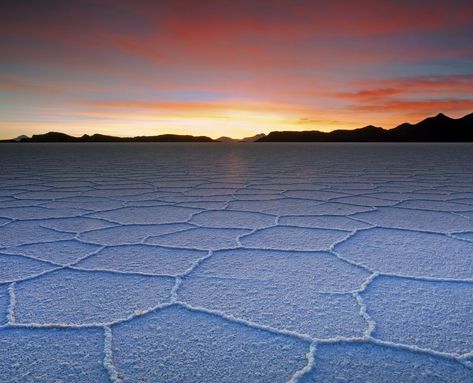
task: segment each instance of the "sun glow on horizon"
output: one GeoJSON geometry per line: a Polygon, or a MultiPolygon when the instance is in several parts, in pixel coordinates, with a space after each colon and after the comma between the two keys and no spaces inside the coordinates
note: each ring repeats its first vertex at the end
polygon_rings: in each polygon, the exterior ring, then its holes
{"type": "MultiPolygon", "coordinates": [[[[125,115],[103,116],[98,120],[86,123],[80,122],[60,122],[56,123],[46,122],[32,122],[20,123],[10,122],[0,123],[0,130],[5,138],[12,138],[19,131],[28,132],[32,134],[41,134],[51,131],[58,131],[77,136],[97,133],[123,137],[136,136],[149,136],[163,134],[189,134],[197,136],[207,136],[215,139],[222,136],[226,136],[237,139],[278,130],[313,130],[330,131],[335,129],[329,120],[326,125],[321,122],[307,126],[302,126],[282,116],[264,115],[258,115],[241,112],[237,116],[232,114],[217,116],[180,116],[164,115],[160,116],[146,115],[125,115]]],[[[347,123],[347,126],[341,126],[336,128],[353,127],[347,123]]]]}

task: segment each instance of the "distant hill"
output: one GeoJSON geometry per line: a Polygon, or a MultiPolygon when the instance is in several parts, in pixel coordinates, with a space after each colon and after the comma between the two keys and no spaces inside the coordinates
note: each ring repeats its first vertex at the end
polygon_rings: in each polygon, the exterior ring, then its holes
{"type": "Polygon", "coordinates": [[[9,140],[5,140],[2,142],[33,142],[31,143],[60,142],[64,143],[71,142],[217,142],[209,137],[203,136],[180,135],[168,134],[153,136],[120,137],[97,134],[91,135],[84,135],[80,137],[76,137],[58,132],[49,132],[49,133],[37,135],[33,135],[31,138],[26,136],[21,136],[15,139],[9,140]]]}
{"type": "Polygon", "coordinates": [[[245,142],[255,142],[262,138],[266,136],[266,134],[262,133],[249,137],[246,137],[240,140],[240,141],[245,142]]]}
{"type": "Polygon", "coordinates": [[[239,142],[239,140],[231,138],[232,137],[223,136],[218,138],[217,137],[216,141],[226,143],[235,143],[239,142]]]}
{"type": "Polygon", "coordinates": [[[278,131],[272,132],[256,141],[257,142],[473,142],[473,113],[467,115],[458,119],[451,118],[441,113],[436,116],[427,118],[416,124],[403,123],[395,128],[388,130],[379,127],[371,126],[367,126],[363,128],[351,130],[336,130],[331,132],[309,131],[278,131]]]}
{"type": "Polygon", "coordinates": [[[266,135],[262,133],[254,136],[242,138],[243,139],[236,139],[224,136],[217,138],[217,141],[225,143],[243,143],[254,142],[261,138],[266,136],[266,135]]]}
{"type": "Polygon", "coordinates": [[[13,141],[17,142],[21,142],[23,140],[29,139],[29,137],[25,135],[21,135],[17,137],[12,140],[13,141]]]}

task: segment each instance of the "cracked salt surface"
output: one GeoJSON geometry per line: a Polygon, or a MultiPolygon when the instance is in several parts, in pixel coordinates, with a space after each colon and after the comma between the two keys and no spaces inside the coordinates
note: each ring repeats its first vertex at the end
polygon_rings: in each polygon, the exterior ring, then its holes
{"type": "Polygon", "coordinates": [[[330,229],[334,229],[350,231],[371,227],[371,225],[346,217],[336,216],[319,216],[303,215],[301,216],[287,216],[279,218],[279,224],[283,225],[305,227],[309,228],[330,229]]]}
{"type": "Polygon", "coordinates": [[[212,256],[204,262],[193,272],[190,278],[199,277],[246,280],[296,283],[305,286],[310,286],[314,291],[323,292],[349,292],[357,290],[370,275],[366,270],[354,266],[338,259],[329,253],[319,252],[304,252],[261,250],[238,249],[214,252],[212,256]],[[251,269],[247,266],[251,264],[251,269]]]}
{"type": "Polygon", "coordinates": [[[194,264],[198,260],[206,256],[207,252],[203,251],[165,248],[155,246],[143,245],[126,245],[114,247],[115,246],[108,247],[98,252],[93,256],[83,260],[76,265],[76,267],[85,270],[103,270],[145,274],[152,275],[178,275],[182,274],[194,264]]]}
{"type": "Polygon", "coordinates": [[[440,234],[417,232],[393,229],[375,228],[361,231],[344,242],[335,246],[335,251],[343,258],[379,271],[383,273],[417,277],[455,279],[467,279],[473,281],[473,256],[464,256],[473,253],[473,243],[462,241],[440,234]]]}
{"type": "Polygon", "coordinates": [[[15,310],[16,322],[26,324],[40,324],[77,325],[86,324],[109,323],[125,319],[137,312],[145,311],[166,301],[169,297],[173,283],[172,278],[164,278],[134,275],[127,275],[104,272],[89,272],[74,270],[64,269],[41,275],[35,280],[30,279],[16,284],[16,296],[17,300],[15,310]]]}
{"type": "Polygon", "coordinates": [[[361,337],[367,325],[359,313],[359,307],[354,297],[350,294],[340,294],[318,293],[316,289],[309,289],[296,280],[290,281],[223,279],[191,277],[183,282],[178,294],[178,299],[197,307],[207,308],[230,316],[259,324],[265,326],[314,338],[361,337]]]}
{"type": "Polygon", "coordinates": [[[42,227],[40,221],[14,221],[0,227],[0,247],[18,246],[24,244],[29,244],[62,240],[71,239],[75,236],[69,233],[63,233],[42,227]]]}
{"type": "Polygon", "coordinates": [[[82,232],[100,229],[115,226],[115,224],[108,222],[102,220],[84,217],[73,217],[71,218],[65,218],[51,219],[41,222],[41,226],[59,231],[68,232],[78,234],[82,232]]]}
{"type": "Polygon", "coordinates": [[[188,220],[193,213],[200,212],[196,209],[172,206],[158,206],[156,207],[126,207],[118,209],[95,213],[91,215],[91,217],[100,218],[115,222],[122,224],[157,224],[182,222],[188,220]]]}
{"type": "Polygon", "coordinates": [[[135,382],[137,377],[146,382],[213,382],[217,383],[232,382],[286,382],[291,378],[292,372],[302,368],[306,362],[305,356],[307,343],[291,337],[253,328],[209,314],[176,306],[163,309],[128,322],[116,325],[112,330],[112,349],[119,377],[125,382],[135,382]]]}
{"type": "Polygon", "coordinates": [[[250,233],[250,230],[238,229],[227,229],[205,228],[196,228],[169,234],[165,234],[158,237],[151,237],[145,242],[151,244],[189,249],[210,250],[224,249],[237,247],[238,243],[238,238],[243,235],[250,233]]]}
{"type": "Polygon", "coordinates": [[[386,277],[378,277],[366,290],[362,295],[370,315],[377,325],[373,336],[380,339],[398,343],[406,344],[442,352],[461,354],[472,351],[473,339],[473,283],[449,282],[438,283],[433,281],[428,282],[424,281],[386,277]],[[387,305],[381,303],[381,299],[390,303],[387,305]]]}
{"type": "Polygon", "coordinates": [[[314,369],[300,379],[299,383],[340,382],[389,383],[395,382],[415,383],[471,382],[473,378],[473,371],[453,360],[391,347],[387,347],[366,343],[338,343],[318,346],[315,354],[314,369]]]}
{"type": "Polygon", "coordinates": [[[253,248],[289,250],[316,251],[329,250],[333,244],[342,240],[347,236],[347,232],[324,229],[312,229],[306,228],[278,226],[264,229],[241,238],[241,242],[243,246],[253,248]]]}
{"type": "Polygon", "coordinates": [[[193,226],[186,223],[178,223],[176,224],[146,225],[123,225],[87,231],[78,234],[78,238],[83,241],[102,245],[106,246],[110,246],[126,244],[136,244],[144,242],[149,237],[154,236],[182,231],[192,228],[193,226]]]}
{"type": "Polygon", "coordinates": [[[258,213],[243,212],[226,210],[222,210],[218,211],[206,211],[195,215],[190,222],[202,226],[217,228],[229,228],[227,227],[236,228],[259,229],[274,225],[275,221],[275,216],[258,213]]]}
{"type": "Polygon", "coordinates": [[[38,260],[30,259],[25,257],[13,255],[0,254],[0,283],[6,283],[29,278],[33,276],[42,274],[43,272],[52,270],[56,268],[55,266],[38,260]]]}
{"type": "Polygon", "coordinates": [[[0,145],[0,381],[13,382],[108,382],[364,382],[473,382],[473,151],[471,145],[264,144],[258,145],[155,144],[33,145],[0,145]]]}
{"type": "Polygon", "coordinates": [[[104,382],[109,379],[102,363],[103,357],[103,343],[102,332],[98,329],[40,329],[18,328],[5,328],[0,331],[0,381],[15,383],[33,382],[37,383],[64,382],[78,383],[87,382],[104,382]]]}
{"type": "Polygon", "coordinates": [[[80,242],[74,239],[75,240],[70,240],[50,242],[38,243],[14,247],[5,249],[4,252],[10,254],[14,254],[26,256],[36,259],[55,263],[59,265],[65,265],[73,263],[81,259],[98,251],[102,247],[92,244],[80,242]]]}
{"type": "Polygon", "coordinates": [[[403,208],[389,207],[381,207],[375,211],[366,213],[355,214],[353,217],[370,224],[382,227],[405,229],[415,231],[425,231],[443,233],[449,233],[462,231],[473,230],[473,220],[451,213],[453,212],[435,211],[419,210],[403,208]]]}
{"type": "Polygon", "coordinates": [[[8,286],[6,285],[1,285],[0,283],[0,326],[6,323],[7,321],[8,306],[9,304],[8,286]]]}

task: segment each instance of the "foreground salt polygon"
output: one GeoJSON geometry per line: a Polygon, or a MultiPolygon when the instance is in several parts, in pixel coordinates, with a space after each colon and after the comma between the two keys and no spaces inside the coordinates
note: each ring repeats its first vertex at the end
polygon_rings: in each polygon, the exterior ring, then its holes
{"type": "Polygon", "coordinates": [[[153,145],[101,144],[97,145],[1,145],[0,156],[0,381],[17,382],[87,381],[200,382],[320,382],[343,381],[386,382],[473,382],[473,183],[473,151],[471,145],[275,145],[171,144],[153,145]]]}

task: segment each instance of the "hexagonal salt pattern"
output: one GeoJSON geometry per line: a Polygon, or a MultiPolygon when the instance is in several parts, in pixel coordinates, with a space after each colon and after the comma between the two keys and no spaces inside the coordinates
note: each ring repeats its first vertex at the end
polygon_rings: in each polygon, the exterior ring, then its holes
{"type": "Polygon", "coordinates": [[[10,301],[8,290],[8,286],[6,285],[0,285],[0,326],[6,323],[7,322],[8,312],[8,308],[10,301]]]}
{"type": "Polygon", "coordinates": [[[169,234],[165,234],[158,237],[151,237],[146,240],[146,244],[151,244],[179,248],[205,250],[216,250],[221,249],[234,248],[238,246],[238,241],[241,236],[245,234],[249,234],[251,230],[237,229],[228,229],[202,228],[196,228],[169,234]]]}
{"type": "Polygon", "coordinates": [[[173,281],[169,278],[120,274],[108,272],[88,272],[68,269],[64,269],[42,275],[36,279],[30,279],[16,284],[15,291],[16,298],[15,315],[16,322],[27,324],[50,324],[67,325],[111,323],[119,320],[123,320],[140,312],[150,310],[168,300],[173,286],[173,281]]]}
{"type": "Polygon", "coordinates": [[[33,276],[39,275],[45,272],[58,268],[54,265],[36,260],[19,256],[2,254],[0,252],[0,283],[6,283],[29,278],[33,276]]]}
{"type": "Polygon", "coordinates": [[[371,274],[365,270],[343,261],[326,252],[304,252],[273,250],[245,249],[236,249],[234,250],[216,251],[188,276],[189,280],[196,277],[249,281],[247,280],[296,283],[318,292],[324,292],[343,293],[357,290],[371,274]]]}
{"type": "Polygon", "coordinates": [[[170,307],[159,312],[148,314],[133,321],[115,325],[112,330],[113,336],[112,347],[118,375],[124,382],[142,381],[147,382],[213,382],[217,383],[246,382],[286,382],[292,377],[292,372],[303,368],[307,362],[306,357],[308,346],[307,342],[264,330],[254,328],[205,313],[190,311],[181,307],[170,307]]]}
{"type": "Polygon", "coordinates": [[[42,383],[61,382],[81,383],[86,382],[107,382],[109,377],[106,369],[103,364],[104,354],[104,346],[103,329],[43,329],[9,328],[0,330],[0,381],[13,383],[34,382],[42,383]]]}
{"type": "Polygon", "coordinates": [[[468,382],[473,380],[473,370],[467,368],[459,362],[424,353],[415,352],[407,350],[381,346],[367,343],[361,344],[340,343],[334,344],[320,345],[315,352],[314,369],[300,379],[301,383],[349,382],[378,383],[390,383],[394,382],[419,383],[468,382]]]}
{"type": "Polygon", "coordinates": [[[335,247],[335,251],[344,258],[383,273],[410,276],[455,279],[473,279],[473,252],[473,243],[462,241],[439,234],[379,228],[362,231],[335,247]]]}
{"type": "Polygon", "coordinates": [[[357,214],[353,217],[370,224],[382,227],[406,229],[417,231],[423,231],[443,233],[449,233],[468,230],[473,230],[473,221],[458,215],[451,212],[419,210],[393,207],[384,207],[372,212],[357,214]]]}
{"type": "Polygon", "coordinates": [[[208,255],[208,253],[204,251],[181,249],[179,250],[147,245],[124,245],[122,246],[110,246],[100,251],[96,254],[78,263],[75,267],[84,270],[103,270],[144,274],[151,275],[177,275],[185,273],[192,265],[208,255]]]}
{"type": "Polygon", "coordinates": [[[59,218],[46,220],[40,223],[43,227],[53,229],[59,231],[75,233],[77,234],[82,232],[100,229],[115,226],[115,224],[108,222],[103,220],[85,217],[73,217],[69,218],[59,218]]]}
{"type": "Polygon", "coordinates": [[[255,213],[224,210],[226,211],[209,211],[198,214],[194,216],[191,222],[203,226],[217,228],[238,228],[257,229],[267,227],[273,225],[275,221],[275,217],[273,216],[260,213],[255,213]]]}
{"type": "Polygon", "coordinates": [[[376,329],[372,335],[376,338],[402,344],[411,345],[420,348],[455,354],[465,354],[473,350],[473,322],[471,318],[473,311],[473,283],[401,279],[393,277],[380,277],[371,284],[363,294],[364,301],[367,306],[368,313],[376,323],[376,329]]]}
{"type": "Polygon", "coordinates": [[[67,240],[65,241],[61,241],[37,243],[19,246],[5,249],[5,252],[30,257],[34,259],[46,261],[62,265],[70,264],[78,261],[97,252],[101,247],[94,244],[85,243],[74,240],[67,240]]]}
{"type": "Polygon", "coordinates": [[[252,233],[242,238],[241,242],[243,246],[253,248],[290,250],[299,251],[317,251],[328,250],[336,243],[346,238],[347,234],[346,232],[335,230],[292,227],[274,227],[263,229],[255,233],[252,233]]]}
{"type": "Polygon", "coordinates": [[[199,212],[199,210],[190,208],[170,206],[158,206],[154,207],[126,207],[92,214],[91,217],[101,218],[104,219],[122,224],[155,224],[170,223],[183,222],[191,218],[193,213],[199,212]]]}
{"type": "Polygon", "coordinates": [[[320,293],[297,282],[288,282],[280,283],[269,280],[208,279],[208,278],[191,277],[188,281],[184,282],[179,294],[179,298],[193,306],[223,313],[229,316],[283,331],[287,331],[315,338],[362,337],[368,325],[359,314],[360,308],[355,298],[350,294],[342,294],[320,293]]]}
{"type": "Polygon", "coordinates": [[[68,239],[72,239],[74,235],[70,233],[59,232],[43,227],[39,221],[20,221],[14,221],[0,227],[0,247],[8,247],[34,243],[55,241],[68,239]]]}
{"type": "Polygon", "coordinates": [[[172,233],[192,228],[192,226],[186,223],[175,223],[177,224],[143,225],[137,225],[133,224],[129,225],[123,225],[86,231],[79,234],[78,238],[83,241],[105,246],[110,246],[128,244],[138,244],[142,243],[147,239],[153,236],[172,233]]]}
{"type": "Polygon", "coordinates": [[[389,145],[205,144],[4,145],[0,149],[0,376],[2,382],[256,382],[473,382],[473,290],[473,151],[470,145],[389,145]]]}

